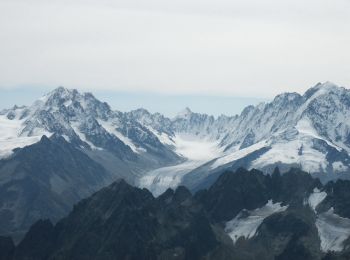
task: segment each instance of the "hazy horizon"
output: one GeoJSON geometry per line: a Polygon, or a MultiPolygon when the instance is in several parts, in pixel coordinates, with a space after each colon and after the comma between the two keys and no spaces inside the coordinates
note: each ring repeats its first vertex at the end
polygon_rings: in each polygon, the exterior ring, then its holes
{"type": "MultiPolygon", "coordinates": [[[[98,99],[109,104],[113,109],[125,112],[140,108],[144,108],[153,113],[158,112],[169,117],[173,117],[188,106],[193,112],[204,113],[215,116],[224,115],[232,116],[240,113],[247,105],[256,105],[262,102],[266,102],[271,101],[273,97],[269,98],[239,97],[232,96],[198,95],[172,95],[161,93],[139,92],[118,91],[108,90],[85,90],[77,89],[81,92],[90,92],[98,99]]],[[[21,88],[1,89],[0,110],[10,108],[15,105],[19,106],[24,105],[29,106],[36,100],[54,89],[55,88],[21,88]]]]}
{"type": "MultiPolygon", "coordinates": [[[[90,92],[98,99],[103,102],[107,102],[114,110],[125,112],[141,108],[145,109],[152,113],[160,113],[168,117],[173,117],[186,108],[190,108],[193,112],[209,114],[217,117],[221,115],[233,116],[241,113],[244,108],[250,105],[257,105],[263,102],[271,102],[276,96],[264,97],[256,97],[221,95],[209,95],[189,94],[185,95],[140,91],[131,91],[91,89],[82,89],[63,86],[68,89],[76,89],[80,92],[90,92]]],[[[58,87],[28,87],[21,87],[0,89],[1,93],[0,100],[0,110],[10,108],[15,105],[19,106],[24,105],[29,106],[36,100],[58,87]]],[[[306,90],[317,85],[315,84],[305,89],[303,92],[291,91],[303,95],[306,90]]],[[[347,86],[339,85],[337,86],[347,88],[347,86]]],[[[287,92],[282,92],[277,94],[281,94],[287,92]]]]}

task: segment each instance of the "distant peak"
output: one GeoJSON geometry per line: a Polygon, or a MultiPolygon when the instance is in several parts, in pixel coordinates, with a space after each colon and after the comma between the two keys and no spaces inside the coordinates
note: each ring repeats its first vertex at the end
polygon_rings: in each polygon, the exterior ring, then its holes
{"type": "Polygon", "coordinates": [[[48,100],[52,98],[58,98],[56,97],[64,98],[68,98],[72,96],[74,95],[72,94],[78,94],[78,91],[75,89],[69,89],[62,86],[60,86],[41,97],[39,100],[46,102],[48,100]]]}
{"type": "Polygon", "coordinates": [[[336,89],[340,88],[339,86],[332,82],[328,81],[327,81],[323,83],[319,83],[317,84],[312,88],[319,89],[336,89]]]}
{"type": "Polygon", "coordinates": [[[313,87],[312,87],[305,92],[304,97],[307,99],[316,94],[317,92],[317,95],[321,94],[325,94],[331,91],[337,92],[345,89],[341,87],[332,82],[328,81],[327,81],[323,83],[318,83],[313,87]]]}
{"type": "Polygon", "coordinates": [[[70,93],[76,91],[75,89],[69,89],[62,86],[60,86],[56,88],[50,93],[54,94],[52,93],[70,93]]]}
{"type": "Polygon", "coordinates": [[[143,108],[140,108],[130,111],[131,113],[136,114],[145,115],[143,114],[149,115],[150,113],[149,111],[143,108]]]}
{"type": "MultiPolygon", "coordinates": [[[[86,92],[82,94],[85,96],[83,97],[95,99],[95,96],[90,92],[86,92]]],[[[72,91],[77,91],[75,89],[72,91]]]]}
{"type": "Polygon", "coordinates": [[[39,101],[40,101],[50,106],[57,105],[63,105],[61,104],[67,105],[74,101],[83,102],[81,101],[85,100],[89,102],[94,102],[98,100],[93,96],[93,94],[89,92],[85,92],[81,93],[76,89],[69,89],[62,86],[59,86],[39,99],[39,101]]]}
{"type": "Polygon", "coordinates": [[[189,109],[191,108],[186,107],[185,109],[181,111],[177,114],[176,118],[188,118],[192,113],[193,112],[189,109]]]}
{"type": "Polygon", "coordinates": [[[191,114],[192,112],[190,108],[188,107],[185,108],[185,109],[180,112],[181,113],[186,115],[187,114],[191,114]]]}
{"type": "Polygon", "coordinates": [[[54,88],[54,91],[64,91],[68,89],[62,86],[58,86],[55,90],[54,88]]]}
{"type": "Polygon", "coordinates": [[[301,95],[295,92],[286,92],[278,95],[274,98],[274,102],[291,102],[301,98],[301,95]]]}

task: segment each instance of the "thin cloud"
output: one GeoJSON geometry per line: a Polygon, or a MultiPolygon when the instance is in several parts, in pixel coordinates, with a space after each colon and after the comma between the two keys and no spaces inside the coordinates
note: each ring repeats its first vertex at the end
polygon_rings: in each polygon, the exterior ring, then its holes
{"type": "Polygon", "coordinates": [[[62,85],[84,89],[110,90],[147,91],[172,94],[209,94],[269,97],[284,91],[302,91],[318,82],[330,80],[342,85],[350,86],[349,61],[350,29],[349,2],[344,0],[298,1],[228,1],[224,0],[214,1],[185,0],[173,1],[105,1],[39,1],[3,0],[0,4],[1,57],[0,62],[0,86],[9,88],[21,85],[55,86],[62,85]]]}

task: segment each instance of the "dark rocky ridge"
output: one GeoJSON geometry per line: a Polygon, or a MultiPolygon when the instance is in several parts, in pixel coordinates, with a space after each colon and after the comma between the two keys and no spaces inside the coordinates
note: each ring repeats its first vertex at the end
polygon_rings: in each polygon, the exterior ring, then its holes
{"type": "Polygon", "coordinates": [[[42,218],[49,218],[55,222],[67,214],[71,209],[73,204],[90,195],[95,191],[113,181],[113,176],[106,172],[103,167],[91,159],[83,152],[77,149],[73,144],[69,143],[62,137],[54,135],[50,139],[45,136],[42,137],[41,141],[33,145],[19,149],[9,158],[5,160],[0,160],[0,234],[11,234],[16,239],[26,232],[31,225],[36,221],[42,218]]]}
{"type": "MultiPolygon", "coordinates": [[[[207,190],[200,191],[193,196],[186,188],[181,186],[174,191],[169,189],[156,199],[148,190],[132,187],[124,181],[118,181],[78,203],[70,214],[55,225],[50,222],[41,220],[34,224],[19,245],[15,249],[10,239],[0,238],[1,255],[11,254],[12,259],[243,259],[301,259],[346,259],[348,251],[326,254],[320,250],[320,241],[315,224],[316,214],[305,202],[315,188],[329,191],[330,187],[321,183],[298,169],[280,175],[278,168],[272,175],[265,175],[256,170],[249,171],[241,168],[234,172],[226,172],[207,190]],[[269,199],[289,206],[286,211],[270,215],[261,223],[255,236],[249,239],[242,237],[234,244],[224,230],[224,223],[233,218],[244,209],[255,209],[265,205],[269,199]]],[[[329,205],[341,207],[339,202],[333,203],[347,197],[345,188],[340,190],[342,195],[330,195],[318,206],[318,212],[329,205]]],[[[346,187],[348,181],[341,181],[328,185],[341,185],[346,187]]]]}

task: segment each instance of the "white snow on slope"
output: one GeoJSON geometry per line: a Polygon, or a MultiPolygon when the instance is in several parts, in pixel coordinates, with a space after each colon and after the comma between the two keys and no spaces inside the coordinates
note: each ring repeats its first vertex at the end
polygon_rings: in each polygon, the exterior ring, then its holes
{"type": "Polygon", "coordinates": [[[314,188],[312,195],[311,193],[308,199],[308,205],[312,208],[315,213],[316,211],[316,207],[326,198],[327,194],[326,192],[321,192],[318,188],[314,188]]]}
{"type": "Polygon", "coordinates": [[[333,144],[333,143],[326,139],[321,137],[317,132],[315,128],[312,125],[312,124],[311,120],[306,117],[298,121],[297,125],[295,127],[300,134],[306,136],[312,137],[312,138],[324,140],[328,145],[338,150],[339,151],[341,151],[341,148],[333,144]]]}
{"type": "MultiPolygon", "coordinates": [[[[314,172],[325,170],[327,166],[327,161],[325,155],[312,147],[313,143],[312,144],[313,139],[320,139],[325,141],[331,146],[338,150],[342,150],[337,146],[319,136],[317,132],[313,127],[311,123],[307,118],[304,118],[299,121],[295,128],[289,129],[275,133],[270,139],[261,141],[243,149],[234,151],[230,150],[230,153],[218,159],[211,165],[211,169],[214,169],[222,165],[235,161],[248,155],[253,152],[265,147],[271,146],[271,149],[251,163],[253,168],[263,168],[264,166],[281,162],[288,164],[296,164],[301,166],[305,171],[314,172]],[[302,152],[300,152],[302,147],[302,152]]],[[[335,163],[334,167],[341,168],[341,165],[335,163]]]]}
{"type": "Polygon", "coordinates": [[[320,88],[309,98],[307,100],[303,105],[299,107],[298,111],[296,111],[296,115],[299,116],[305,111],[310,104],[312,102],[316,99],[320,98],[321,96],[326,95],[331,91],[337,91],[338,85],[337,87],[334,83],[330,82],[326,81],[328,82],[324,82],[320,88]]]}
{"type": "Polygon", "coordinates": [[[322,172],[327,168],[328,162],[326,159],[326,154],[323,153],[313,148],[313,143],[314,137],[306,134],[300,133],[294,129],[286,130],[284,134],[279,136],[273,137],[274,140],[270,150],[265,153],[256,160],[251,163],[254,168],[262,168],[267,165],[272,165],[278,163],[291,164],[295,164],[302,167],[303,170],[309,172],[322,172]]]}
{"type": "Polygon", "coordinates": [[[275,213],[282,212],[286,210],[289,206],[281,206],[281,203],[274,203],[270,199],[267,204],[264,206],[251,211],[242,211],[232,220],[227,222],[225,228],[225,232],[230,236],[234,244],[240,237],[244,237],[247,239],[252,238],[256,233],[259,226],[260,226],[264,219],[275,213]],[[248,216],[245,215],[248,214],[248,216]]]}
{"type": "Polygon", "coordinates": [[[117,130],[115,125],[111,122],[110,121],[98,120],[98,123],[108,132],[113,135],[114,135],[123,142],[123,143],[131,148],[133,152],[138,153],[141,151],[145,151],[144,149],[136,147],[134,143],[127,137],[118,131],[117,130]]]}
{"type": "Polygon", "coordinates": [[[39,141],[44,134],[49,137],[50,133],[43,131],[39,133],[38,131],[35,136],[20,136],[21,131],[23,127],[22,124],[23,120],[14,119],[10,120],[5,115],[1,115],[0,118],[0,159],[5,158],[9,156],[13,153],[13,149],[18,148],[22,148],[26,146],[30,145],[39,141]]]}
{"type": "Polygon", "coordinates": [[[334,209],[332,207],[330,210],[324,213],[318,215],[316,222],[316,224],[321,242],[321,249],[323,252],[332,251],[342,251],[344,248],[344,242],[350,235],[350,219],[344,218],[334,213],[334,209]]]}
{"type": "Polygon", "coordinates": [[[339,161],[335,162],[333,162],[332,165],[333,171],[336,172],[343,172],[349,169],[348,168],[348,167],[341,162],[339,161]]]}
{"type": "Polygon", "coordinates": [[[211,169],[214,169],[218,167],[234,161],[244,157],[250,154],[251,153],[269,145],[268,141],[264,140],[262,141],[257,143],[243,149],[239,150],[236,151],[217,159],[211,166],[211,169]]]}
{"type": "Polygon", "coordinates": [[[77,123],[73,123],[72,121],[71,126],[74,131],[78,136],[81,140],[89,145],[91,149],[100,150],[102,150],[102,148],[99,148],[94,145],[94,144],[87,140],[85,134],[80,131],[79,128],[79,124],[77,123]]]}
{"type": "Polygon", "coordinates": [[[158,196],[169,188],[176,188],[180,183],[184,175],[185,175],[192,170],[213,159],[219,157],[222,153],[222,149],[218,145],[217,141],[205,140],[201,140],[188,135],[176,135],[173,139],[175,148],[175,152],[188,159],[186,161],[180,164],[173,166],[164,167],[147,172],[139,181],[139,187],[148,189],[152,192],[154,196],[158,196]]]}
{"type": "Polygon", "coordinates": [[[149,127],[148,129],[157,136],[157,137],[160,141],[162,143],[166,145],[170,145],[170,146],[174,145],[174,140],[165,133],[159,133],[155,130],[149,127]]]}
{"type": "Polygon", "coordinates": [[[326,198],[327,194],[326,192],[321,192],[319,189],[315,188],[313,192],[308,199],[308,203],[313,210],[317,215],[316,219],[316,225],[321,242],[321,249],[323,252],[332,251],[342,251],[344,247],[343,243],[350,235],[350,219],[344,218],[334,213],[334,209],[332,208],[327,211],[320,214],[317,214],[316,207],[326,198]]]}

